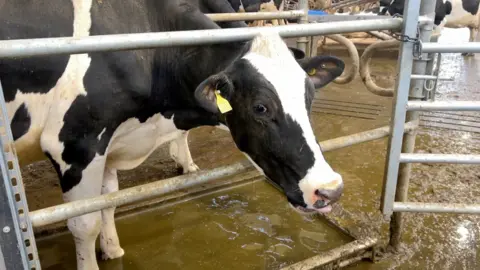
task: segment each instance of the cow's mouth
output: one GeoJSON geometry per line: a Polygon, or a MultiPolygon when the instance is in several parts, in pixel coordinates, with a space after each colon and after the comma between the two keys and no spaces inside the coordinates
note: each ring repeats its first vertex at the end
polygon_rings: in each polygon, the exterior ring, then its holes
{"type": "Polygon", "coordinates": [[[301,214],[311,214],[318,213],[323,214],[328,213],[332,210],[332,206],[330,205],[325,205],[325,206],[321,208],[315,209],[306,208],[302,206],[295,206],[291,204],[291,205],[295,210],[301,214]]]}

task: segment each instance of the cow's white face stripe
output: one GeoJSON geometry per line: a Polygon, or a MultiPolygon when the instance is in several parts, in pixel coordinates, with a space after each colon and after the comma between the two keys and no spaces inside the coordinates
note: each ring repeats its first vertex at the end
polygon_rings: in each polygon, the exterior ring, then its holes
{"type": "Polygon", "coordinates": [[[244,56],[256,70],[266,78],[274,87],[278,96],[284,111],[288,115],[301,127],[305,141],[312,152],[314,156],[314,166],[308,170],[306,176],[300,180],[299,187],[303,194],[305,202],[309,208],[313,207],[316,199],[312,196],[316,189],[322,189],[326,186],[335,181],[341,181],[340,175],[334,172],[323,156],[312,129],[305,102],[305,84],[306,74],[304,70],[300,67],[284,42],[278,35],[262,35],[253,40],[251,51],[244,56]]]}

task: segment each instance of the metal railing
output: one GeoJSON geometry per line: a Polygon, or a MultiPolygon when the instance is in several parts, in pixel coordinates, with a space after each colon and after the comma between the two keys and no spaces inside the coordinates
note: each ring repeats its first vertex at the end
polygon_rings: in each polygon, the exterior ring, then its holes
{"type": "MultiPolygon", "coordinates": [[[[427,70],[427,63],[434,60],[428,57],[435,53],[445,53],[480,52],[480,43],[476,42],[461,44],[440,44],[430,41],[432,27],[426,26],[418,28],[418,38],[423,44],[418,47],[417,58],[413,57],[413,43],[403,43],[400,54],[401,60],[398,67],[400,71],[395,94],[391,126],[391,135],[389,139],[388,152],[384,178],[384,187],[382,195],[382,211],[385,216],[391,217],[390,228],[391,232],[389,244],[396,248],[399,246],[403,223],[402,216],[403,212],[442,213],[457,213],[480,214],[480,205],[457,204],[447,203],[432,203],[408,202],[407,197],[411,167],[411,163],[443,163],[466,164],[480,164],[480,155],[436,154],[413,154],[416,135],[416,131],[404,133],[404,121],[419,121],[419,111],[480,111],[480,101],[424,101],[427,94],[423,86],[423,77],[412,77],[412,73],[420,75],[425,74],[427,70]]],[[[435,0],[418,1],[410,0],[405,2],[404,23],[405,27],[402,34],[411,37],[417,36],[417,27],[416,22],[419,15],[434,17],[435,0]]]]}

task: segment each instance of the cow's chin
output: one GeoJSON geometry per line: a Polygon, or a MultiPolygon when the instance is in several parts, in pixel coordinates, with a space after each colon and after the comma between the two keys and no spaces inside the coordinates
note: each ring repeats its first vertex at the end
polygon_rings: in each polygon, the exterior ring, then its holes
{"type": "Polygon", "coordinates": [[[331,212],[332,208],[332,206],[330,205],[328,205],[322,208],[318,209],[312,209],[306,208],[302,206],[295,206],[290,203],[289,203],[292,208],[298,213],[304,215],[310,215],[318,213],[321,214],[325,214],[331,212]]]}

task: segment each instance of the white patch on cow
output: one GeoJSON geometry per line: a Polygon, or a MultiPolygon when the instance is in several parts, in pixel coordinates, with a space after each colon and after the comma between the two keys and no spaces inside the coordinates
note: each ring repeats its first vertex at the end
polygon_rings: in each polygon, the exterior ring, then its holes
{"type": "Polygon", "coordinates": [[[313,153],[315,161],[313,167],[308,170],[306,175],[299,183],[300,190],[302,191],[305,202],[309,208],[313,208],[313,204],[316,202],[315,193],[316,189],[334,189],[342,184],[342,179],[340,175],[334,171],[326,161],[317,142],[312,129],[305,102],[305,79],[307,75],[304,70],[300,67],[284,42],[277,34],[260,35],[253,40],[251,51],[244,56],[257,70],[261,74],[274,86],[285,113],[298,123],[302,130],[305,139],[308,146],[313,153]]]}
{"type": "Polygon", "coordinates": [[[127,170],[135,168],[139,165],[156,149],[162,144],[173,140],[181,136],[184,131],[179,130],[175,127],[174,120],[175,115],[169,120],[159,113],[157,113],[142,123],[136,118],[131,118],[121,124],[115,131],[110,141],[107,151],[107,167],[122,170],[127,170]]]}
{"type": "Polygon", "coordinates": [[[21,164],[29,164],[46,158],[40,146],[40,137],[46,122],[48,114],[48,105],[52,104],[53,96],[52,90],[45,94],[37,93],[23,93],[19,88],[13,101],[6,103],[7,110],[10,121],[12,120],[15,113],[22,104],[24,103],[30,117],[31,123],[27,133],[22,136],[15,141],[15,148],[21,164]]]}
{"type": "MultiPolygon", "coordinates": [[[[63,173],[68,169],[69,165],[64,162],[62,158],[62,154],[64,149],[64,143],[60,142],[58,136],[64,124],[63,119],[66,112],[71,106],[76,97],[87,94],[83,82],[84,77],[90,65],[91,60],[88,54],[76,54],[70,56],[66,68],[64,72],[53,89],[54,94],[53,102],[50,109],[43,133],[40,140],[42,149],[48,151],[52,157],[59,165],[63,173]]],[[[74,28],[73,37],[84,37],[89,36],[89,32],[91,27],[91,16],[90,11],[93,0],[72,0],[74,11],[74,19],[73,26],[74,28]]]]}
{"type": "Polygon", "coordinates": [[[106,129],[107,128],[103,128],[103,129],[99,134],[97,137],[97,141],[98,139],[100,141],[103,134],[105,133],[106,129]]]}

